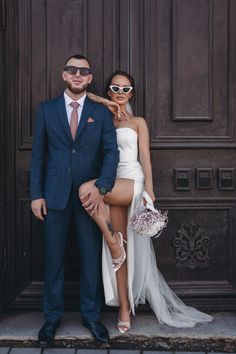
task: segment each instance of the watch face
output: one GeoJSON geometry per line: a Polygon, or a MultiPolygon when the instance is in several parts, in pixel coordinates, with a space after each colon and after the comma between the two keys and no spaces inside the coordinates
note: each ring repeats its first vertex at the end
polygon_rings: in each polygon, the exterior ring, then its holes
{"type": "Polygon", "coordinates": [[[101,187],[100,189],[99,187],[99,192],[101,195],[105,195],[107,193],[107,189],[103,187],[101,187]]]}

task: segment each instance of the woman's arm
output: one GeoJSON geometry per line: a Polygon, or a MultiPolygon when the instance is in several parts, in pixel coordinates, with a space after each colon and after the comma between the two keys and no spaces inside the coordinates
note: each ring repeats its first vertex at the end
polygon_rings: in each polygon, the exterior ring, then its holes
{"type": "Polygon", "coordinates": [[[153,189],[153,185],[152,170],[150,155],[149,140],[149,133],[147,125],[144,119],[142,118],[138,118],[138,127],[139,155],[144,175],[145,181],[145,190],[150,196],[153,201],[155,201],[155,197],[153,189]]]}
{"type": "Polygon", "coordinates": [[[87,92],[87,96],[93,101],[100,103],[106,106],[114,115],[118,117],[120,113],[120,108],[118,104],[110,100],[100,96],[94,94],[90,92],[87,92]]]}
{"type": "Polygon", "coordinates": [[[90,92],[87,92],[87,94],[88,98],[95,102],[105,104],[103,105],[107,106],[109,105],[111,101],[103,97],[97,95],[90,92]]]}

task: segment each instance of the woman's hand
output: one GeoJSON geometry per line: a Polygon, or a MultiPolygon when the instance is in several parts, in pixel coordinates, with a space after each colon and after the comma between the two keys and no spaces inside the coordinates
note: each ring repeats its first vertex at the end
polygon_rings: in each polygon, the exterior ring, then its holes
{"type": "Polygon", "coordinates": [[[152,200],[153,202],[154,203],[156,199],[155,195],[153,190],[148,190],[146,187],[145,190],[148,194],[152,200]]]}
{"type": "Polygon", "coordinates": [[[118,121],[121,121],[131,119],[129,118],[133,117],[132,115],[125,111],[125,112],[121,110],[119,104],[113,101],[107,101],[109,102],[107,106],[108,108],[113,114],[118,121]]]}
{"type": "Polygon", "coordinates": [[[109,101],[109,103],[107,103],[107,106],[108,108],[114,116],[118,119],[120,118],[121,114],[120,108],[119,104],[113,101],[109,101]]]}

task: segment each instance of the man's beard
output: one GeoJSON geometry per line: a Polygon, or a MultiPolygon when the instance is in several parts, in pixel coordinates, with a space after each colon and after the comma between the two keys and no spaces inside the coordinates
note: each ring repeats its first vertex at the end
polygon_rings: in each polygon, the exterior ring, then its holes
{"type": "Polygon", "coordinates": [[[73,86],[71,82],[67,82],[66,84],[68,89],[74,94],[80,94],[86,91],[89,85],[90,84],[85,84],[81,87],[80,88],[76,87],[73,86]]]}

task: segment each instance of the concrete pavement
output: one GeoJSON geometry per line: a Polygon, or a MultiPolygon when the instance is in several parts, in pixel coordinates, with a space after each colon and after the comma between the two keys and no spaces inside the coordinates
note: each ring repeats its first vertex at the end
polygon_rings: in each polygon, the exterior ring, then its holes
{"type": "MultiPolygon", "coordinates": [[[[160,354],[190,354],[190,352],[168,352],[150,351],[128,350],[104,350],[82,349],[46,349],[42,351],[40,349],[34,348],[0,348],[0,354],[155,354],[159,353],[160,354]]],[[[197,352],[197,353],[198,354],[209,354],[206,352],[197,352]]],[[[193,354],[197,354],[196,353],[191,353],[193,354]]]]}
{"type": "MultiPolygon", "coordinates": [[[[108,353],[113,354],[113,349],[121,350],[114,353],[115,354],[125,353],[130,349],[129,354],[138,353],[148,351],[147,354],[151,354],[151,351],[159,351],[174,352],[178,351],[223,352],[236,352],[236,313],[215,313],[213,322],[206,325],[198,325],[193,328],[178,329],[169,327],[159,323],[154,315],[150,313],[138,313],[132,320],[132,328],[127,334],[121,335],[115,327],[117,312],[108,312],[103,315],[103,322],[109,330],[111,341],[111,348],[108,353]]],[[[15,354],[17,348],[25,350],[26,354],[42,354],[37,347],[37,335],[38,331],[44,322],[43,315],[39,312],[7,312],[9,313],[0,315],[0,347],[5,347],[9,349],[1,349],[0,354],[15,354]]],[[[59,353],[81,354],[83,353],[92,354],[92,349],[96,349],[95,343],[89,331],[82,325],[79,313],[73,312],[68,312],[64,315],[62,323],[58,330],[54,341],[52,345],[53,349],[65,350],[59,353]],[[84,351],[88,349],[91,351],[84,351]]],[[[43,351],[43,354],[48,354],[52,353],[57,354],[56,350],[48,349],[43,351]]],[[[107,351],[100,352],[107,354],[107,351]]],[[[24,351],[19,352],[20,354],[24,353],[24,351]]]]}

